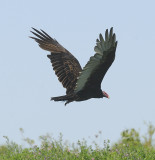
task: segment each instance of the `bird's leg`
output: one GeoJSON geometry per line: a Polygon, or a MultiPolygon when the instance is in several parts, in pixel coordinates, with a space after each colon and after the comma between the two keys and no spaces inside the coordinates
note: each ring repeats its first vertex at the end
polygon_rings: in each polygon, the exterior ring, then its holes
{"type": "Polygon", "coordinates": [[[69,103],[75,101],[73,100],[67,100],[65,104],[65,106],[69,103]]]}
{"type": "Polygon", "coordinates": [[[65,104],[65,106],[72,101],[67,100],[65,104]]]}

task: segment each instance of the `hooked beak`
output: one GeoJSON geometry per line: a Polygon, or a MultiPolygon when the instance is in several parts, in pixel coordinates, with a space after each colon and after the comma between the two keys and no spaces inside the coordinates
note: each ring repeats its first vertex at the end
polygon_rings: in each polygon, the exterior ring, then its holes
{"type": "Polygon", "coordinates": [[[102,91],[104,96],[105,97],[109,99],[110,99],[109,95],[104,91],[102,91]]]}

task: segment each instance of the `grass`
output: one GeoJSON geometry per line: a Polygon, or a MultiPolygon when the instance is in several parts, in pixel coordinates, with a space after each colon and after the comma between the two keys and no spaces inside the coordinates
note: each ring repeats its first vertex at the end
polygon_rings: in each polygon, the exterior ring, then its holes
{"type": "MultiPolygon", "coordinates": [[[[103,147],[99,146],[95,141],[91,144],[93,145],[88,145],[86,140],[79,141],[75,144],[71,144],[64,142],[62,134],[60,134],[59,138],[60,139],[56,140],[48,134],[40,137],[41,145],[39,146],[34,145],[34,140],[27,138],[23,138],[23,140],[31,146],[28,148],[24,148],[20,145],[19,145],[12,141],[10,141],[8,137],[4,136],[6,140],[6,144],[0,146],[0,160],[56,160],[155,160],[155,148],[153,142],[153,136],[155,132],[155,127],[149,123],[148,126],[148,130],[146,135],[140,138],[139,132],[134,129],[124,130],[121,134],[121,139],[116,143],[111,146],[109,140],[103,142],[103,147]]],[[[96,141],[102,135],[100,131],[96,136],[96,141]]],[[[23,136],[24,132],[23,129],[19,129],[23,136]]]]}

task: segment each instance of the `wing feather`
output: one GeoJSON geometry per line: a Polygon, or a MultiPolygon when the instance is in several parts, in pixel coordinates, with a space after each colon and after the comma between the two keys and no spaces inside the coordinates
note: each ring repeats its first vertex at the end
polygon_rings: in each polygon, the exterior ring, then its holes
{"type": "Polygon", "coordinates": [[[80,65],[77,59],[67,50],[54,39],[52,38],[44,31],[43,30],[39,31],[37,29],[33,28],[31,28],[35,31],[30,31],[37,37],[29,37],[36,41],[42,49],[46,50],[51,52],[51,54],[46,56],[50,59],[51,62],[56,75],[58,76],[58,79],[66,89],[66,93],[68,94],[73,93],[76,85],[78,75],[79,77],[79,72],[82,70],[80,65]]]}
{"type": "Polygon", "coordinates": [[[113,27],[112,29],[111,27],[110,32],[109,34],[107,29],[105,33],[105,41],[101,34],[99,35],[99,39],[96,40],[96,45],[94,49],[96,53],[94,56],[90,57],[90,59],[85,66],[79,76],[77,82],[75,90],[76,93],[85,90],[96,90],[100,89],[101,85],[101,83],[107,71],[113,62],[115,57],[115,52],[117,45],[116,37],[114,33],[113,35],[113,27]]]}

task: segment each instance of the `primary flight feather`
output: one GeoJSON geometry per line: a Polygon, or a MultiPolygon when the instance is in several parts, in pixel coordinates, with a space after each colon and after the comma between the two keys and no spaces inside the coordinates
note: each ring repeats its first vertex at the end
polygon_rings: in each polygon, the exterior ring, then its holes
{"type": "Polygon", "coordinates": [[[101,83],[107,71],[113,62],[115,58],[115,53],[117,45],[116,37],[114,33],[113,34],[113,29],[112,27],[108,33],[108,29],[106,30],[105,35],[105,40],[101,34],[99,35],[99,39],[96,40],[96,45],[94,49],[95,53],[96,52],[94,56],[92,56],[83,69],[81,68],[80,64],[76,58],[66,49],[61,45],[54,39],[50,37],[47,33],[42,30],[40,31],[32,27],[33,31],[30,31],[37,37],[29,37],[36,41],[42,49],[49,51],[50,51],[50,54],[46,56],[50,59],[53,67],[53,69],[59,80],[66,89],[66,95],[57,97],[52,97],[51,100],[58,101],[66,101],[65,105],[71,102],[76,101],[83,101],[92,98],[102,98],[104,97],[109,98],[108,94],[105,92],[101,90],[101,83]]]}

